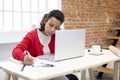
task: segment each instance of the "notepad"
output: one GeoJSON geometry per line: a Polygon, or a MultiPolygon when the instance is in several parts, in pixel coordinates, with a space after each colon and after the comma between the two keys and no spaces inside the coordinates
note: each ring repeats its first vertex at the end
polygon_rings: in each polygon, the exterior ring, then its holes
{"type": "Polygon", "coordinates": [[[57,65],[55,63],[46,61],[45,60],[37,59],[33,64],[34,67],[55,67],[57,65]]]}
{"type": "MultiPolygon", "coordinates": [[[[41,60],[36,57],[33,64],[32,65],[28,65],[28,66],[35,67],[54,67],[56,64],[55,63],[42,60],[41,60]]],[[[12,57],[10,57],[9,60],[14,63],[18,65],[22,68],[23,64],[24,65],[22,61],[17,60],[12,57]]]]}

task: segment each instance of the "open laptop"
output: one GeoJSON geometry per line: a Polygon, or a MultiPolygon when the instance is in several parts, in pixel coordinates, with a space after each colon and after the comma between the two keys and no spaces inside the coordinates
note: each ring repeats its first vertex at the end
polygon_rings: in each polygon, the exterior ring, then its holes
{"type": "Polygon", "coordinates": [[[56,31],[55,40],[55,51],[54,55],[52,54],[47,55],[39,56],[39,59],[43,59],[51,61],[58,61],[74,58],[84,56],[85,52],[85,29],[80,29],[78,30],[64,30],[56,31]]]}

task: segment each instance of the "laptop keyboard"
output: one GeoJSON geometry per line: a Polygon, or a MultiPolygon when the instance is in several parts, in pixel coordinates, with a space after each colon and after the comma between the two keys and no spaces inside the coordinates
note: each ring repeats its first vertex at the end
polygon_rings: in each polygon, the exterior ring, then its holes
{"type": "Polygon", "coordinates": [[[52,61],[54,60],[54,54],[44,54],[46,55],[39,56],[38,59],[42,59],[52,61]]]}

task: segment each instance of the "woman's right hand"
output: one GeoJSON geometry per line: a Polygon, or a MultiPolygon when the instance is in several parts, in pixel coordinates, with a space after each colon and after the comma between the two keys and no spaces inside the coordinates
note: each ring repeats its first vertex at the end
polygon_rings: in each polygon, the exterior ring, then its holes
{"type": "Polygon", "coordinates": [[[29,55],[25,55],[24,58],[23,63],[28,65],[32,65],[34,61],[35,57],[33,57],[29,55]]]}

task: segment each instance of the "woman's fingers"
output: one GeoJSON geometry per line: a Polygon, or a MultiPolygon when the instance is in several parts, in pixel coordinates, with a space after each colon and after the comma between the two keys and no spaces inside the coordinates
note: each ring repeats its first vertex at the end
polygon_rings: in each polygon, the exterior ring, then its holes
{"type": "Polygon", "coordinates": [[[25,55],[24,60],[24,64],[30,65],[33,64],[34,60],[34,57],[33,57],[29,55],[25,55]]]}

